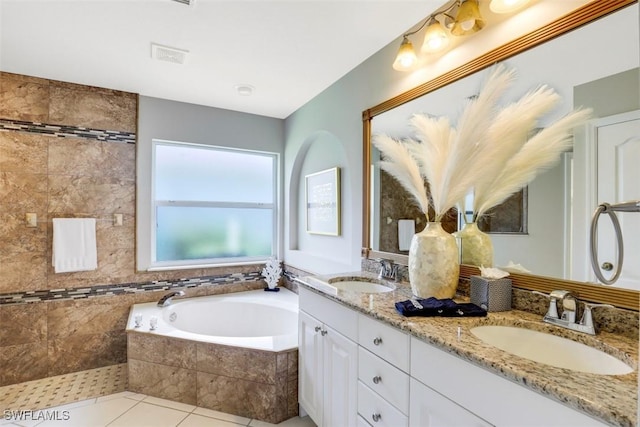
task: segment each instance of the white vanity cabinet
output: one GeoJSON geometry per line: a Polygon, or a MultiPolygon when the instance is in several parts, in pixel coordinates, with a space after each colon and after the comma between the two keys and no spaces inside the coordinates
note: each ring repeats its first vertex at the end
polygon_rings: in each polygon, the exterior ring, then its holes
{"type": "Polygon", "coordinates": [[[356,341],[357,337],[357,313],[339,304],[300,287],[299,295],[299,403],[319,427],[348,426],[357,426],[357,362],[358,358],[356,341]]]}
{"type": "Polygon", "coordinates": [[[411,337],[411,367],[410,371],[412,379],[410,421],[410,426],[432,425],[436,426],[443,425],[486,426],[490,425],[510,427],[516,425],[521,426],[570,427],[605,426],[606,424],[552,400],[537,393],[450,354],[416,338],[411,337]],[[424,417],[432,417],[433,424],[426,423],[424,417]]]}
{"type": "Polygon", "coordinates": [[[299,403],[319,427],[424,427],[445,427],[454,426],[475,427],[504,426],[535,427],[606,426],[602,422],[449,353],[391,326],[300,286],[299,293],[299,403]]]}

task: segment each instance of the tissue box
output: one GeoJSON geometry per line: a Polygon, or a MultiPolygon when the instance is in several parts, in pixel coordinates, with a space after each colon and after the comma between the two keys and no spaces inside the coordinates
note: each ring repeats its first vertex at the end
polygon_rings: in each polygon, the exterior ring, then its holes
{"type": "Polygon", "coordinates": [[[511,310],[512,283],[510,278],[489,279],[479,276],[471,276],[470,293],[471,302],[490,312],[505,311],[511,310]]]}

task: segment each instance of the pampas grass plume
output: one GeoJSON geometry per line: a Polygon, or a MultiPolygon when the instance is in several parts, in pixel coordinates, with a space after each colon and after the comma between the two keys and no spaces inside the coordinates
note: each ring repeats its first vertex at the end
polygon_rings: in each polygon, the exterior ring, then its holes
{"type": "Polygon", "coordinates": [[[376,135],[373,140],[373,145],[383,153],[385,159],[379,163],[381,168],[387,172],[392,176],[412,195],[415,202],[426,216],[428,221],[429,203],[426,193],[424,181],[420,173],[419,167],[406,145],[386,135],[376,135]]]}
{"type": "Polygon", "coordinates": [[[384,160],[380,162],[381,168],[391,174],[410,193],[429,220],[429,199],[426,194],[425,181],[429,184],[431,202],[435,212],[435,221],[440,221],[443,216],[473,189],[474,195],[474,220],[531,182],[540,171],[545,170],[556,164],[562,153],[572,146],[572,129],[582,124],[590,117],[590,110],[575,110],[527,140],[528,135],[536,128],[538,119],[556,106],[560,99],[559,95],[546,85],[541,85],[507,106],[499,108],[500,98],[514,81],[515,71],[500,63],[492,69],[478,96],[466,102],[455,129],[447,117],[433,117],[423,114],[415,114],[410,121],[416,135],[416,140],[397,141],[385,135],[374,136],[373,144],[382,152],[384,160]]]}

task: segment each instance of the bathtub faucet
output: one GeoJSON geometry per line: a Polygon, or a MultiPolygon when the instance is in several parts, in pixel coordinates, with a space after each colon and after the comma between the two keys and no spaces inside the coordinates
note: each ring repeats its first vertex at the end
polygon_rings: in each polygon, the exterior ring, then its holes
{"type": "Polygon", "coordinates": [[[171,304],[171,301],[173,297],[178,296],[184,296],[185,292],[182,290],[176,290],[178,291],[173,291],[168,293],[161,298],[158,302],[157,305],[160,307],[165,307],[171,304]]]}

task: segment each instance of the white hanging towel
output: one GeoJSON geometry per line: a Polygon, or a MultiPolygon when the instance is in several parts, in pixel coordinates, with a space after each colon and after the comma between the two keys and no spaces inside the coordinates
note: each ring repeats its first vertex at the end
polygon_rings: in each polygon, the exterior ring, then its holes
{"type": "Polygon", "coordinates": [[[398,236],[399,250],[404,251],[409,250],[412,238],[415,233],[415,220],[398,220],[398,236]]]}
{"type": "Polygon", "coordinates": [[[96,220],[93,218],[53,218],[53,250],[52,263],[56,273],[97,270],[96,220]]]}

